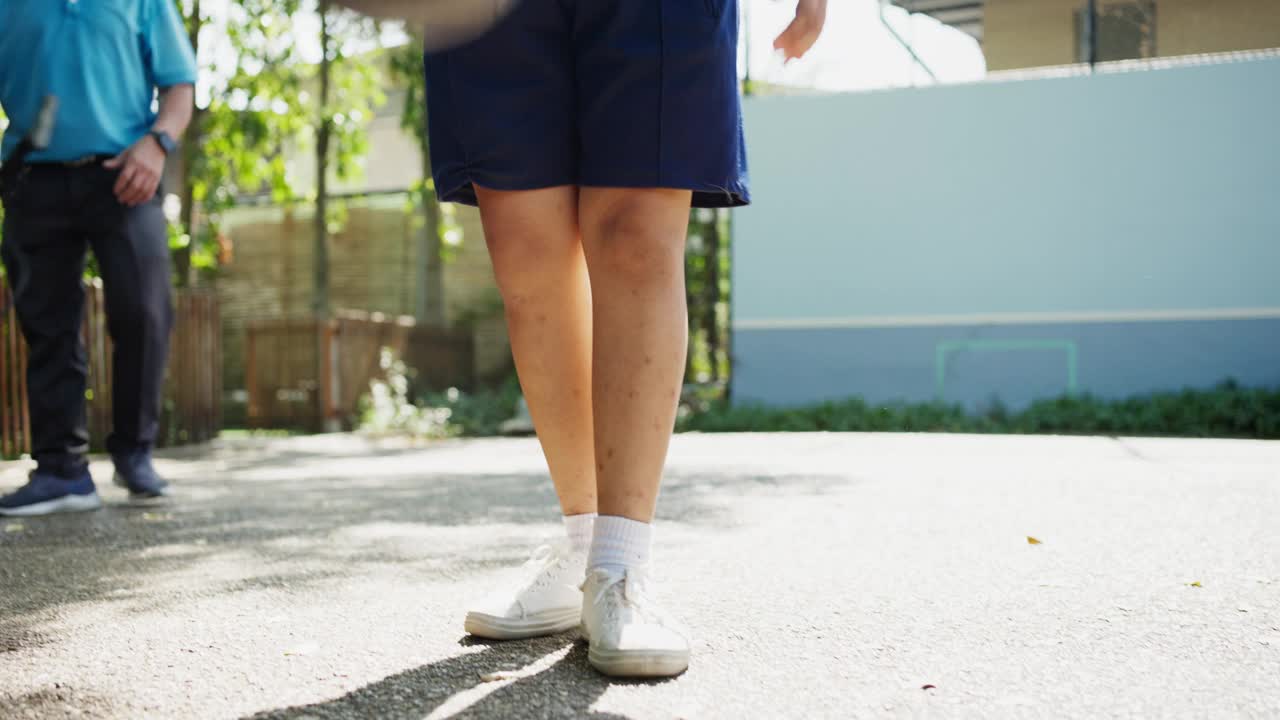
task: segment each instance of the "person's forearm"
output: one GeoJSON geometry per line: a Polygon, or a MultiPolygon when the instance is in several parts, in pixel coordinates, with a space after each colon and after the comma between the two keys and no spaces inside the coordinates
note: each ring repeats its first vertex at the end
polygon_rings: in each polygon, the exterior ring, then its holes
{"type": "Polygon", "coordinates": [[[181,138],[192,118],[194,95],[194,90],[192,84],[180,84],[162,90],[159,97],[159,114],[153,126],[153,130],[162,131],[174,138],[181,138]]]}

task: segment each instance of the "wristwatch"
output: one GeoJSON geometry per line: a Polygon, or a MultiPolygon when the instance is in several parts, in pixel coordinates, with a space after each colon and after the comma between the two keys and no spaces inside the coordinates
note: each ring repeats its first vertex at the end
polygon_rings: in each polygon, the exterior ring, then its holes
{"type": "Polygon", "coordinates": [[[148,134],[155,139],[166,155],[170,155],[178,148],[178,144],[167,132],[160,130],[151,130],[148,134]]]}

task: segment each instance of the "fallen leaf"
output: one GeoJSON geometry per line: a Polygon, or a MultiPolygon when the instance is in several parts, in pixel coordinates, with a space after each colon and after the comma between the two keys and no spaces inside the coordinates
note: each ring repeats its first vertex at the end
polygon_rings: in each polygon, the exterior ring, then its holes
{"type": "Polygon", "coordinates": [[[1191,587],[1200,588],[1204,587],[1200,581],[1195,581],[1187,584],[1191,587]]]}
{"type": "Polygon", "coordinates": [[[1029,545],[1038,545],[1042,544],[1042,541],[1036,538],[1031,536],[1027,536],[1026,539],[1029,545]]]}
{"type": "Polygon", "coordinates": [[[922,690],[925,690],[936,689],[936,686],[932,684],[926,684],[922,686],[922,690]]]}
{"type": "Polygon", "coordinates": [[[480,678],[482,682],[494,682],[508,679],[513,676],[513,671],[497,671],[482,674],[480,678]]]}

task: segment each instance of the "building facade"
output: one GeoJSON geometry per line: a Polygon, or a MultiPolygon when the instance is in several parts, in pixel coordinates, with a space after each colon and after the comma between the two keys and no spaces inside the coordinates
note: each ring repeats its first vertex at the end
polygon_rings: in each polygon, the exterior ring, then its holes
{"type": "MultiPolygon", "coordinates": [[[[1103,61],[1168,57],[1280,47],[1280,3],[1273,0],[1097,0],[1097,59],[1103,61]]],[[[909,10],[925,13],[977,37],[982,43],[989,70],[997,71],[1072,64],[1087,61],[1086,0],[895,0],[897,4],[909,10]]]]}
{"type": "Polygon", "coordinates": [[[1274,122],[1280,108],[1280,52],[1256,52],[1251,57],[1215,56],[1188,61],[1134,62],[1104,72],[806,98],[751,98],[744,109],[755,191],[752,206],[735,211],[733,281],[733,396],[737,402],[796,405],[857,396],[874,403],[939,401],[977,409],[998,402],[1012,408],[1070,393],[1114,398],[1187,388],[1208,388],[1229,379],[1248,387],[1280,387],[1280,146],[1274,122]]]}

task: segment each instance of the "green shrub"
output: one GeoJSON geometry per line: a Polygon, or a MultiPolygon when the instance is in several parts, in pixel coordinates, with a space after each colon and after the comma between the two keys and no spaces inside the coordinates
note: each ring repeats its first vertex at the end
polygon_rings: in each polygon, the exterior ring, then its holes
{"type": "Polygon", "coordinates": [[[500,425],[514,416],[521,393],[518,381],[513,375],[497,389],[482,389],[474,393],[466,393],[453,389],[440,393],[431,393],[420,399],[418,406],[448,410],[447,423],[451,435],[474,437],[500,435],[500,425]]]}
{"type": "Polygon", "coordinates": [[[399,434],[431,439],[461,436],[489,436],[499,434],[501,424],[513,417],[520,394],[519,383],[513,375],[497,389],[483,389],[473,394],[463,392],[455,388],[423,395],[415,401],[410,399],[412,372],[388,350],[383,350],[381,357],[383,377],[370,383],[370,392],[362,397],[359,430],[376,434],[399,434]]]}
{"type": "Polygon", "coordinates": [[[409,397],[410,370],[388,349],[383,349],[379,358],[383,377],[370,382],[370,392],[361,398],[359,429],[364,432],[379,434],[403,434],[426,438],[443,438],[455,434],[450,425],[451,410],[427,405],[415,405],[409,397]]]}
{"type": "Polygon", "coordinates": [[[1230,380],[1213,389],[1160,393],[1109,401],[1086,395],[1068,396],[1038,401],[1021,411],[1010,411],[997,403],[981,413],[966,412],[961,406],[938,403],[871,405],[857,398],[795,408],[776,408],[757,405],[728,406],[721,401],[686,414],[678,424],[681,431],[720,432],[800,432],[804,431],[945,432],[1035,434],[1127,435],[1280,439],[1280,389],[1245,389],[1230,380]]]}
{"type": "MultiPolygon", "coordinates": [[[[1158,393],[1110,401],[1087,395],[1066,396],[1038,401],[1015,412],[995,402],[981,412],[969,412],[958,405],[939,403],[907,404],[869,404],[859,397],[796,408],[780,408],[757,405],[727,405],[710,390],[686,389],[686,405],[677,429],[683,432],[922,432],[1217,437],[1280,439],[1280,389],[1247,389],[1228,381],[1213,389],[1158,393]]],[[[468,394],[454,389],[422,396],[415,403],[408,402],[404,366],[386,358],[387,381],[376,383],[370,396],[366,398],[362,429],[378,432],[398,432],[427,437],[490,436],[499,434],[502,423],[514,416],[521,389],[514,375],[501,386],[468,394]]]]}

